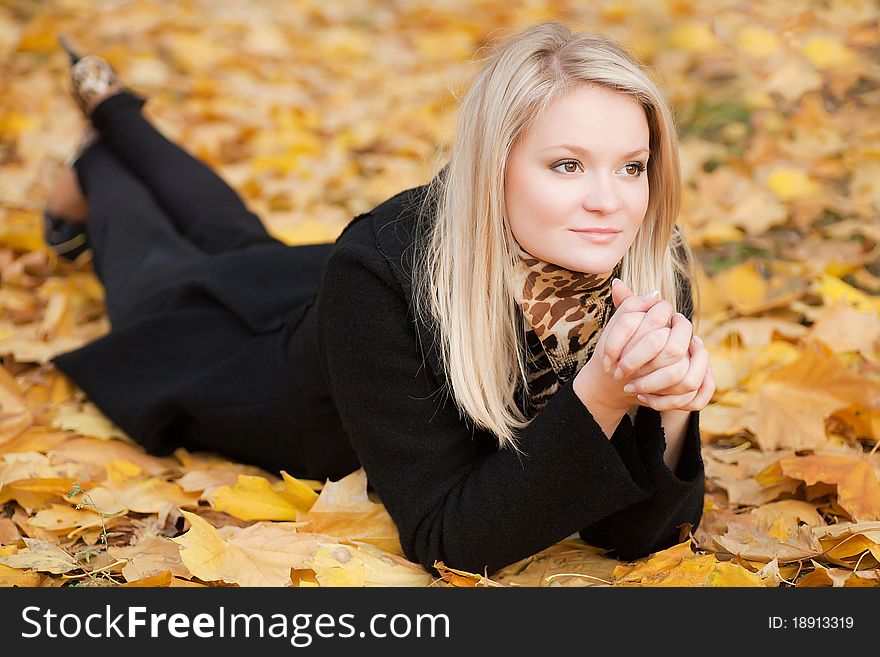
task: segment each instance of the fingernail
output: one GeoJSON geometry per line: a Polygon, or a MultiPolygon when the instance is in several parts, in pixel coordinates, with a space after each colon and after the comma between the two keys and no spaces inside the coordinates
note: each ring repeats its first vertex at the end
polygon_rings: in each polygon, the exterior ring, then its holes
{"type": "Polygon", "coordinates": [[[644,402],[646,401],[646,397],[644,395],[640,394],[636,396],[640,401],[644,402]]]}
{"type": "Polygon", "coordinates": [[[623,377],[623,373],[621,368],[618,367],[615,371],[613,376],[615,380],[619,380],[623,377]]]}
{"type": "Polygon", "coordinates": [[[611,367],[611,361],[610,357],[606,356],[605,355],[603,362],[604,368],[606,372],[609,372],[611,367]]]}
{"type": "Polygon", "coordinates": [[[635,392],[636,387],[632,384],[628,384],[623,388],[624,392],[629,393],[635,392]]]}
{"type": "Polygon", "coordinates": [[[703,346],[703,342],[701,338],[699,336],[695,336],[694,339],[698,345],[703,346]]]}
{"type": "Polygon", "coordinates": [[[648,299],[658,298],[660,295],[660,290],[658,289],[659,290],[655,290],[649,294],[645,295],[645,298],[648,299]]]}
{"type": "Polygon", "coordinates": [[[615,285],[620,283],[621,281],[619,278],[615,277],[612,280],[612,287],[615,285]]]}

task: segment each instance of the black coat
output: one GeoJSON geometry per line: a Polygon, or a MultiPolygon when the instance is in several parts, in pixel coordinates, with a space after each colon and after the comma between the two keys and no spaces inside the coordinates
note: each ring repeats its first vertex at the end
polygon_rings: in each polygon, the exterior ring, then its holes
{"type": "Polygon", "coordinates": [[[435,347],[433,328],[412,319],[412,266],[419,205],[426,187],[404,191],[351,221],[334,244],[289,247],[269,245],[213,256],[182,280],[169,281],[143,302],[141,317],[78,350],[55,357],[54,363],[78,383],[107,416],[154,453],[166,453],[181,445],[191,449],[216,449],[240,460],[303,477],[337,479],[361,465],[397,525],[406,557],[429,567],[438,559],[452,567],[490,573],[576,533],[592,545],[613,549],[612,555],[631,560],[677,543],[682,522],[698,527],[703,508],[704,476],[697,411],[692,414],[679,464],[674,474],[663,462],[665,441],[658,411],[640,406],[633,422],[625,415],[609,441],[567,381],[521,434],[522,457],[510,450],[498,450],[495,438],[462,419],[442,388],[445,381],[435,347]]]}

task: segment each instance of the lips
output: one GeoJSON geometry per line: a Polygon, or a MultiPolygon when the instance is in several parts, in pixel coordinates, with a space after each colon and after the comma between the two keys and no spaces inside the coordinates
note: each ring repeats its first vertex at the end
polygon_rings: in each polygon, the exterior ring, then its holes
{"type": "Polygon", "coordinates": [[[573,229],[574,232],[582,233],[599,234],[615,234],[621,232],[621,231],[615,229],[607,228],[600,228],[573,229]]]}
{"type": "Polygon", "coordinates": [[[588,241],[594,244],[610,244],[614,242],[620,233],[620,231],[609,230],[597,231],[572,231],[582,240],[588,241]]]}

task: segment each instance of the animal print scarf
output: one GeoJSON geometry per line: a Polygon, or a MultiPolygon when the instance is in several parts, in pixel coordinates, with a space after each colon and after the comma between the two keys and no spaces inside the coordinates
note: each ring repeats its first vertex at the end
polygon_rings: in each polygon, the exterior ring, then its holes
{"type": "Polygon", "coordinates": [[[517,302],[522,311],[527,344],[529,348],[528,374],[529,392],[531,400],[530,413],[541,409],[558,389],[560,384],[574,377],[592,355],[601,333],[614,311],[611,290],[612,278],[620,276],[620,262],[610,274],[593,274],[574,271],[542,260],[518,247],[519,253],[518,265],[514,273],[515,289],[519,291],[517,302]]]}

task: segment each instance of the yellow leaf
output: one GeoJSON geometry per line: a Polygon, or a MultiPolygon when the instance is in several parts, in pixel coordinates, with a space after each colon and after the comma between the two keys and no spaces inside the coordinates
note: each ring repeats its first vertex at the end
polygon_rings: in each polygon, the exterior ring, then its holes
{"type": "MultiPolygon", "coordinates": [[[[0,565],[0,588],[11,587],[31,588],[39,586],[45,577],[41,573],[0,565]]],[[[0,555],[3,555],[3,548],[0,548],[0,555]]]]}
{"type": "Polygon", "coordinates": [[[754,57],[761,58],[767,57],[777,50],[780,46],[779,40],[775,33],[770,30],[763,27],[755,26],[748,26],[739,32],[737,36],[736,43],[737,47],[744,52],[754,57]]]}
{"type": "Polygon", "coordinates": [[[748,314],[761,307],[765,304],[768,294],[768,287],[766,281],[756,269],[753,261],[749,260],[738,265],[723,270],[712,279],[716,291],[741,314],[748,314]]]}
{"type": "Polygon", "coordinates": [[[690,541],[686,541],[653,554],[646,560],[638,562],[633,566],[621,565],[614,569],[613,575],[616,583],[621,582],[638,581],[659,575],[668,570],[677,566],[686,560],[693,559],[695,555],[690,546],[690,541]]]}
{"type": "Polygon", "coordinates": [[[783,473],[787,476],[802,480],[809,485],[820,482],[837,485],[839,504],[850,514],[856,522],[865,521],[880,520],[880,482],[869,461],[864,457],[833,454],[814,454],[806,456],[795,456],[783,458],[780,462],[783,473]]]}
{"type": "Polygon", "coordinates": [[[765,587],[766,585],[763,579],[758,575],[747,570],[741,566],[728,562],[717,563],[705,582],[705,586],[710,587],[765,587]]]}
{"type": "Polygon", "coordinates": [[[66,573],[80,567],[72,556],[60,547],[39,539],[24,538],[27,547],[13,554],[5,556],[0,556],[0,564],[19,569],[26,568],[58,574],[66,573]]]}
{"type": "Polygon", "coordinates": [[[74,431],[82,435],[102,439],[117,438],[130,441],[127,435],[107,418],[103,414],[92,402],[85,402],[80,410],[77,404],[65,404],[59,406],[53,425],[57,428],[74,431]]]}
{"type": "Polygon", "coordinates": [[[160,573],[137,580],[127,582],[121,586],[125,587],[167,587],[171,585],[172,577],[172,573],[169,571],[162,571],[160,573]]]}
{"type": "Polygon", "coordinates": [[[799,500],[782,500],[775,502],[764,504],[751,510],[751,513],[759,518],[759,527],[766,530],[769,535],[774,537],[781,541],[787,540],[789,536],[797,534],[800,522],[806,523],[811,526],[820,526],[826,524],[812,503],[799,500]]]}
{"type": "Polygon", "coordinates": [[[785,201],[810,197],[814,195],[822,188],[802,170],[786,167],[776,167],[767,178],[767,185],[776,196],[785,201]]]}
{"type": "Polygon", "coordinates": [[[106,468],[108,479],[115,485],[120,485],[133,478],[140,476],[143,472],[142,468],[138,465],[130,461],[123,459],[115,459],[106,464],[106,468]]]}
{"type": "Polygon", "coordinates": [[[46,454],[54,448],[68,439],[70,434],[66,432],[57,431],[41,426],[31,426],[5,443],[0,440],[0,454],[33,451],[46,454]]]}
{"type": "Polygon", "coordinates": [[[0,113],[0,131],[11,136],[17,136],[35,129],[39,126],[39,121],[33,116],[13,110],[0,113]]]}
{"type": "Polygon", "coordinates": [[[301,569],[308,568],[307,561],[318,547],[315,537],[297,534],[291,523],[258,523],[242,530],[231,532],[232,538],[223,537],[211,524],[195,514],[182,510],[183,515],[191,523],[191,528],[182,536],[171,539],[180,546],[180,556],[183,563],[195,577],[205,581],[223,581],[244,586],[291,586],[291,568],[301,569]]]}
{"type": "Polygon", "coordinates": [[[106,515],[116,515],[128,510],[140,513],[159,513],[167,510],[169,506],[194,508],[198,506],[198,495],[184,493],[178,484],[157,478],[132,480],[117,486],[101,486],[88,489],[81,484],[84,493],[73,497],[71,502],[81,504],[87,502],[86,495],[90,498],[95,510],[106,515]]]}
{"type": "Polygon", "coordinates": [[[857,58],[854,52],[849,49],[836,38],[828,36],[812,36],[805,41],[803,48],[804,54],[817,69],[825,69],[849,65],[855,62],[857,58]]]}
{"type": "Polygon", "coordinates": [[[189,578],[193,575],[183,566],[180,555],[180,547],[170,539],[160,536],[150,536],[141,539],[136,544],[125,547],[109,547],[108,552],[111,558],[115,560],[126,560],[126,564],[122,569],[122,574],[128,582],[133,582],[168,572],[177,577],[189,578]]]}
{"type": "Polygon", "coordinates": [[[235,487],[221,486],[215,489],[210,501],[213,509],[224,512],[243,520],[268,520],[291,521],[296,520],[298,509],[290,498],[274,490],[271,483],[262,477],[239,474],[235,487]]]}
{"type": "Polygon", "coordinates": [[[0,504],[10,500],[15,500],[28,511],[48,507],[60,498],[65,498],[66,494],[73,489],[74,480],[67,478],[33,478],[5,483],[0,491],[0,504]]]}
{"type": "Polygon", "coordinates": [[[759,389],[749,398],[743,410],[750,415],[748,421],[749,427],[765,451],[786,447],[795,449],[823,447],[827,441],[824,420],[833,411],[858,403],[868,407],[877,406],[880,399],[880,384],[855,374],[822,344],[811,342],[801,356],[795,361],[778,367],[765,376],[759,389]]]}
{"type": "Polygon", "coordinates": [[[367,479],[363,467],[336,482],[327,482],[309,512],[297,515],[297,521],[304,523],[301,530],[366,542],[376,546],[387,552],[403,556],[396,525],[382,504],[373,503],[367,496],[367,479]]]}
{"type": "Polygon", "coordinates": [[[114,461],[123,460],[136,465],[142,469],[144,473],[151,476],[164,474],[176,470],[177,460],[167,457],[158,457],[146,454],[141,446],[128,442],[116,440],[104,440],[95,438],[79,437],[73,437],[58,446],[48,454],[53,461],[83,461],[107,468],[114,461]]]}
{"type": "Polygon", "coordinates": [[[66,531],[76,528],[90,527],[100,523],[100,516],[92,511],[84,509],[78,510],[67,505],[57,504],[52,504],[50,508],[38,511],[29,521],[30,525],[52,531],[66,531]]]}
{"type": "Polygon", "coordinates": [[[298,509],[304,511],[308,511],[319,498],[319,494],[303,481],[291,476],[286,472],[281,470],[282,480],[281,485],[276,484],[275,489],[286,499],[298,509]]]}
{"type": "Polygon", "coordinates": [[[183,588],[188,587],[206,587],[206,585],[201,583],[193,582],[183,579],[174,577],[171,581],[169,586],[173,588],[175,587],[179,587],[183,588]]]}
{"type": "Polygon", "coordinates": [[[743,237],[742,231],[732,225],[728,220],[723,221],[711,221],[704,226],[694,231],[689,238],[689,242],[693,244],[720,245],[731,242],[741,242],[743,237]]]}
{"type": "Polygon", "coordinates": [[[693,22],[682,25],[675,28],[669,33],[669,42],[672,47],[691,53],[706,53],[718,48],[720,44],[715,36],[706,24],[693,22]]]}
{"type": "Polygon", "coordinates": [[[816,292],[822,296],[824,305],[829,306],[838,301],[842,301],[858,311],[880,313],[880,304],[871,296],[853,287],[836,277],[829,274],[824,274],[818,280],[815,285],[816,292]]]}
{"type": "Polygon", "coordinates": [[[390,554],[368,544],[345,545],[321,542],[312,558],[307,561],[308,567],[314,570],[317,579],[321,586],[426,586],[434,580],[424,568],[399,556],[390,554]]]}
{"type": "MultiPolygon", "coordinates": [[[[850,560],[854,562],[866,556],[865,552],[869,553],[880,566],[880,521],[869,521],[860,523],[840,522],[830,526],[813,528],[814,533],[826,551],[825,556],[832,560],[850,560]]],[[[864,560],[861,565],[866,565],[864,560]]]]}
{"type": "Polygon", "coordinates": [[[790,536],[782,542],[762,531],[757,516],[745,514],[728,521],[726,534],[719,536],[713,536],[713,540],[728,552],[746,559],[769,561],[776,558],[780,563],[796,561],[819,555],[823,550],[822,546],[813,534],[812,528],[807,525],[801,525],[796,535],[790,536]]]}
{"type": "Polygon", "coordinates": [[[821,341],[836,353],[857,351],[869,359],[875,352],[875,343],[880,343],[880,317],[874,309],[863,311],[857,310],[845,302],[837,301],[827,306],[814,321],[810,331],[811,338],[821,341]]]}
{"type": "MultiPolygon", "coordinates": [[[[0,588],[17,587],[38,587],[43,579],[43,575],[39,573],[18,568],[14,568],[4,565],[0,565],[0,588]]],[[[15,545],[0,546],[0,557],[4,557],[9,555],[13,555],[18,551],[15,545]]]]}

